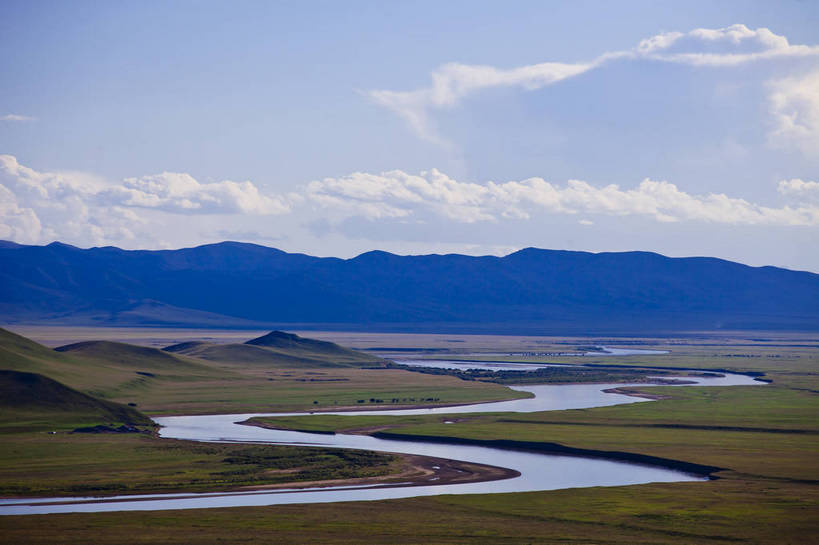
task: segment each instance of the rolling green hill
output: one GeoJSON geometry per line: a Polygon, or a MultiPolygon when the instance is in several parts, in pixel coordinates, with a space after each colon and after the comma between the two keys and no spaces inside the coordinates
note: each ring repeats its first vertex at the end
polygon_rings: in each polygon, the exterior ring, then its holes
{"type": "Polygon", "coordinates": [[[121,403],[134,403],[147,414],[204,414],[316,409],[325,406],[358,406],[360,399],[434,398],[445,404],[518,398],[522,394],[494,384],[463,381],[453,377],[428,376],[396,369],[378,368],[382,360],[328,343],[322,343],[294,336],[285,338],[285,346],[269,347],[252,344],[183,343],[164,350],[108,341],[94,341],[71,344],[55,350],[0,328],[0,369],[39,373],[86,394],[121,403]]]}
{"type": "Polygon", "coordinates": [[[221,344],[202,342],[187,342],[165,347],[164,351],[227,365],[242,365],[265,366],[276,368],[327,368],[373,366],[385,362],[380,358],[346,348],[331,342],[317,340],[279,331],[274,331],[266,335],[248,341],[242,344],[221,344]]]}
{"type": "Polygon", "coordinates": [[[0,419],[0,427],[4,429],[24,427],[30,429],[101,424],[111,425],[152,426],[151,420],[133,408],[109,401],[98,399],[78,391],[40,374],[9,370],[0,370],[0,408],[3,415],[0,419]]]}
{"type": "Polygon", "coordinates": [[[97,361],[112,366],[155,370],[178,371],[190,371],[209,372],[208,368],[203,365],[156,348],[133,345],[125,343],[106,341],[86,341],[54,348],[56,352],[67,353],[83,359],[97,361]]]}
{"type": "Polygon", "coordinates": [[[343,363],[355,365],[370,365],[384,361],[380,358],[344,347],[332,342],[301,337],[297,335],[280,331],[274,331],[263,336],[247,341],[246,345],[258,346],[279,353],[311,359],[326,360],[336,363],[343,363]]]}
{"type": "Polygon", "coordinates": [[[68,357],[64,356],[45,346],[39,344],[27,338],[0,327],[0,367],[7,369],[13,369],[42,372],[53,371],[55,366],[71,366],[72,360],[68,357]]]}
{"type": "Polygon", "coordinates": [[[200,342],[194,343],[185,343],[164,348],[165,351],[228,366],[246,366],[280,368],[305,367],[347,367],[347,365],[339,365],[331,362],[296,356],[246,344],[223,344],[200,342]]]}

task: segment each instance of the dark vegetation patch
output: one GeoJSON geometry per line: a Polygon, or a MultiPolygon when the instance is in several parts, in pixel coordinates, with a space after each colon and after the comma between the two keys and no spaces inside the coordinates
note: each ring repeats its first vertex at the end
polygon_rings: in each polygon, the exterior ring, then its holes
{"type": "Polygon", "coordinates": [[[74,429],[72,433],[139,433],[143,431],[132,426],[122,425],[116,427],[104,425],[81,427],[74,429]]]}
{"type": "Polygon", "coordinates": [[[366,451],[338,449],[323,449],[299,447],[249,447],[236,450],[222,461],[236,469],[227,469],[220,474],[227,476],[257,474],[257,481],[268,480],[270,476],[269,471],[288,471],[287,478],[281,481],[293,480],[304,481],[352,478],[383,475],[389,472],[390,465],[396,458],[388,454],[366,451]],[[295,468],[295,472],[288,472],[295,468]]]}
{"type": "MultiPolygon", "coordinates": [[[[423,367],[391,363],[387,366],[424,374],[454,376],[463,380],[491,382],[502,384],[554,384],[577,383],[682,383],[677,380],[662,379],[658,380],[654,377],[671,376],[677,377],[681,374],[663,370],[619,367],[559,366],[525,370],[494,370],[478,368],[470,369],[451,369],[423,367]]],[[[718,377],[719,373],[686,373],[687,376],[718,377]]]]}

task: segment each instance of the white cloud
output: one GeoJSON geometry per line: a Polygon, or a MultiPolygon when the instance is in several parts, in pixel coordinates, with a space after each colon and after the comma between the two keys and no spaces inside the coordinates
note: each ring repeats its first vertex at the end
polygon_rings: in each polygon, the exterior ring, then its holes
{"type": "Polygon", "coordinates": [[[281,197],[263,195],[251,181],[240,182],[226,181],[211,183],[201,183],[187,173],[164,172],[156,175],[125,179],[121,186],[113,187],[104,191],[100,195],[104,200],[127,206],[153,208],[174,212],[235,214],[240,213],[267,215],[285,213],[289,211],[289,204],[281,197]]]}
{"type": "Polygon", "coordinates": [[[42,229],[40,220],[31,208],[25,208],[20,206],[14,194],[0,183],[0,239],[17,241],[21,243],[34,243],[39,241],[42,229]]]}
{"type": "Polygon", "coordinates": [[[769,83],[772,91],[769,97],[770,108],[775,124],[773,131],[769,135],[769,139],[772,144],[778,146],[795,146],[808,156],[819,157],[819,70],[808,75],[781,79],[769,83]]]}
{"type": "Polygon", "coordinates": [[[50,204],[61,206],[72,199],[80,199],[84,204],[129,207],[150,208],[177,213],[226,214],[258,214],[263,215],[287,213],[290,208],[287,197],[263,195],[252,182],[225,181],[210,183],[201,183],[188,174],[164,172],[160,174],[135,178],[127,178],[120,183],[113,184],[89,174],[74,172],[39,172],[20,164],[13,155],[0,155],[0,179],[5,179],[17,196],[41,200],[44,207],[50,204]]]}
{"type": "Polygon", "coordinates": [[[745,225],[819,225],[819,207],[805,204],[776,208],[764,206],[722,194],[690,195],[669,182],[646,179],[634,188],[622,190],[618,185],[595,186],[584,181],[569,180],[563,187],[538,178],[500,183],[490,182],[483,184],[457,181],[434,169],[414,176],[397,170],[379,174],[355,173],[342,178],[330,178],[310,183],[306,191],[308,200],[337,212],[374,219],[389,217],[423,221],[424,215],[430,214],[458,222],[497,221],[501,218],[528,219],[543,214],[592,214],[630,216],[647,216],[661,222],[692,221],[745,225]]]}
{"type": "Polygon", "coordinates": [[[420,138],[441,144],[448,144],[435,131],[431,117],[432,111],[456,106],[466,96],[488,88],[515,87],[527,90],[535,90],[579,75],[618,59],[641,59],[698,66],[733,66],[768,59],[819,57],[819,46],[791,45],[786,37],[775,34],[767,28],[750,29],[741,23],[724,28],[716,29],[696,29],[687,33],[675,32],[659,34],[643,40],[634,49],[603,53],[591,61],[578,63],[547,62],[504,70],[490,66],[451,63],[443,65],[431,73],[431,86],[410,91],[372,90],[366,94],[376,103],[393,111],[406,121],[420,138]]]}
{"type": "Polygon", "coordinates": [[[252,182],[223,181],[212,183],[200,183],[188,174],[170,173],[126,179],[118,183],[112,183],[93,175],[80,172],[41,172],[21,164],[12,155],[0,155],[0,237],[22,242],[44,242],[52,240],[68,240],[84,244],[108,244],[136,240],[138,231],[140,239],[151,240],[159,234],[146,218],[145,214],[154,211],[178,215],[203,214],[240,215],[268,215],[289,212],[290,203],[300,200],[299,196],[264,195],[252,182]]]}
{"type": "Polygon", "coordinates": [[[36,119],[34,117],[16,114],[7,114],[0,117],[0,121],[10,121],[14,122],[15,121],[19,122],[28,121],[32,121],[36,119]]]}
{"type": "Polygon", "coordinates": [[[369,95],[373,101],[392,110],[404,119],[421,137],[443,144],[429,125],[428,109],[450,107],[456,105],[463,97],[485,88],[498,87],[521,87],[528,90],[537,89],[580,74],[592,68],[594,64],[581,64],[553,63],[549,62],[506,70],[488,66],[480,66],[451,63],[441,66],[431,74],[432,84],[429,88],[406,92],[383,90],[370,91],[369,95]]]}
{"type": "Polygon", "coordinates": [[[779,192],[785,196],[801,202],[806,202],[819,203],[819,182],[809,181],[804,181],[800,179],[792,179],[780,181],[777,188],[779,192]]]}
{"type": "Polygon", "coordinates": [[[414,175],[398,170],[375,174],[359,172],[338,178],[327,178],[305,184],[295,193],[284,195],[266,195],[250,182],[200,183],[188,174],[169,173],[133,178],[114,183],[83,172],[41,172],[20,164],[14,156],[0,154],[0,237],[30,244],[60,240],[77,244],[160,245],[169,234],[176,240],[185,235],[167,232],[194,230],[201,241],[203,225],[215,237],[227,230],[265,231],[266,227],[250,217],[261,218],[290,211],[291,231],[296,221],[319,217],[332,224],[351,217],[411,224],[448,222],[452,225],[507,221],[528,222],[547,216],[574,216],[581,226],[593,225],[598,216],[637,216],[660,222],[702,222],[735,225],[819,226],[819,183],[795,179],[779,182],[778,191],[791,202],[783,207],[766,206],[722,194],[692,195],[667,182],[647,179],[628,189],[613,184],[600,186],[576,179],[558,185],[540,178],[501,182],[459,181],[435,169],[414,175]],[[191,215],[211,215],[205,222],[190,219],[191,215]]]}
{"type": "Polygon", "coordinates": [[[768,59],[791,57],[809,57],[819,55],[819,46],[791,45],[785,36],[777,35],[767,28],[751,29],[740,23],[725,28],[715,29],[696,29],[686,33],[674,32],[662,34],[643,40],[633,51],[622,53],[615,53],[614,56],[623,55],[700,66],[728,66],[768,59]]]}

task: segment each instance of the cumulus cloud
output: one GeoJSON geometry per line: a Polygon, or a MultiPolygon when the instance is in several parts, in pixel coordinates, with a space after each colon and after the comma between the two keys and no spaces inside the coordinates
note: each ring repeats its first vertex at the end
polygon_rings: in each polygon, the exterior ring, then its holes
{"type": "Polygon", "coordinates": [[[819,55],[819,46],[791,45],[785,36],[778,35],[766,28],[751,29],[741,23],[719,29],[696,29],[686,33],[674,32],[662,34],[643,40],[633,51],[608,54],[613,57],[622,56],[641,57],[668,62],[682,63],[698,66],[724,66],[737,65],[760,60],[790,57],[810,57],[819,55]]]}
{"type": "MultiPolygon", "coordinates": [[[[819,207],[803,204],[778,208],[763,206],[723,194],[691,195],[669,182],[646,179],[633,188],[624,189],[614,184],[598,187],[584,181],[570,180],[564,185],[553,184],[541,178],[532,178],[520,181],[478,183],[457,181],[434,169],[414,176],[398,170],[379,174],[357,173],[341,178],[330,178],[310,183],[306,191],[307,198],[318,205],[371,219],[390,218],[410,218],[421,221],[426,213],[461,222],[497,221],[502,218],[527,219],[543,214],[594,214],[622,216],[647,216],[661,222],[694,221],[747,225],[819,225],[819,207]]],[[[583,219],[585,225],[591,220],[583,219]]]]}
{"type": "Polygon", "coordinates": [[[451,63],[443,65],[431,73],[431,84],[427,87],[410,91],[373,90],[366,93],[374,102],[391,110],[404,119],[420,138],[438,143],[447,144],[435,131],[431,117],[432,111],[456,106],[464,97],[485,89],[507,87],[535,90],[579,75],[611,62],[622,59],[640,59],[697,66],[734,66],[762,60],[819,57],[819,45],[791,45],[786,37],[774,33],[767,28],[751,29],[739,23],[725,28],[715,29],[696,29],[687,33],[677,32],[662,33],[643,40],[635,47],[629,50],[607,52],[588,62],[573,63],[547,62],[505,70],[493,67],[451,63]]]}
{"type": "Polygon", "coordinates": [[[178,215],[204,214],[239,215],[268,215],[287,213],[291,202],[299,200],[299,196],[264,195],[252,182],[225,181],[202,184],[188,174],[168,173],[127,179],[113,183],[91,174],[79,172],[41,172],[22,164],[13,156],[0,154],[0,237],[22,242],[43,242],[51,240],[71,240],[88,244],[113,243],[134,240],[138,229],[140,236],[151,239],[155,236],[143,211],[155,211],[178,215]]]}
{"type": "Polygon", "coordinates": [[[8,121],[12,122],[17,121],[17,122],[28,121],[32,121],[36,119],[34,117],[16,114],[7,114],[0,117],[0,121],[8,121]]]}
{"type": "Polygon", "coordinates": [[[785,196],[801,202],[806,202],[819,203],[819,182],[809,181],[804,181],[800,179],[792,179],[780,181],[777,188],[780,193],[785,196]]]}
{"type": "Polygon", "coordinates": [[[22,243],[34,243],[40,240],[42,228],[39,218],[31,208],[20,207],[15,195],[7,188],[0,184],[0,239],[13,240],[22,243]]]}
{"type": "Polygon", "coordinates": [[[154,208],[172,212],[233,214],[240,213],[268,215],[289,212],[289,204],[281,197],[263,195],[251,181],[240,182],[228,181],[209,183],[200,183],[189,174],[164,172],[160,174],[135,178],[126,178],[121,185],[104,190],[98,195],[105,201],[126,206],[154,208]]]}
{"type": "Polygon", "coordinates": [[[225,181],[210,183],[201,183],[188,174],[165,172],[155,175],[126,179],[119,183],[109,183],[95,176],[76,172],[39,172],[20,164],[13,155],[0,155],[0,174],[13,189],[16,195],[41,201],[42,206],[56,205],[61,206],[72,199],[79,199],[85,204],[126,207],[150,208],[177,213],[226,214],[277,214],[289,212],[290,206],[286,197],[263,195],[252,182],[225,181]]]}
{"type": "Polygon", "coordinates": [[[612,184],[599,186],[578,179],[556,184],[540,178],[500,182],[460,181],[434,169],[416,174],[395,170],[378,174],[360,172],[341,177],[313,181],[286,195],[265,194],[250,182],[223,181],[203,184],[187,174],[165,173],[111,182],[83,172],[41,172],[19,163],[14,156],[0,154],[0,237],[30,244],[60,239],[77,244],[161,245],[167,227],[199,230],[206,224],[213,237],[229,232],[245,233],[241,238],[262,240],[258,224],[247,219],[298,210],[294,218],[324,218],[329,224],[355,218],[417,224],[443,221],[464,225],[487,222],[536,220],[548,216],[574,216],[578,225],[591,226],[598,216],[638,216],[662,223],[690,221],[736,225],[819,226],[819,183],[795,179],[779,182],[778,191],[790,203],[780,207],[766,206],[723,194],[689,194],[670,182],[647,179],[628,189],[612,184]],[[204,223],[187,218],[192,215],[217,215],[204,223]]]}
{"type": "Polygon", "coordinates": [[[770,108],[775,124],[773,131],[769,135],[770,142],[777,146],[795,146],[807,155],[819,157],[819,71],[802,76],[781,79],[770,82],[772,92],[769,96],[770,108]]]}

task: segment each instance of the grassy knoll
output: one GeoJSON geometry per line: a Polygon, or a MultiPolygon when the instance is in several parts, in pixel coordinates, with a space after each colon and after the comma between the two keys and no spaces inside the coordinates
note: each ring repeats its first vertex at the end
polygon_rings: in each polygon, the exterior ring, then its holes
{"type": "Polygon", "coordinates": [[[383,366],[385,360],[373,355],[355,351],[330,342],[301,337],[297,335],[279,331],[274,331],[260,337],[252,339],[242,344],[235,343],[223,344],[204,342],[185,342],[166,347],[162,350],[229,366],[262,366],[276,368],[328,368],[374,366],[383,366]]]}
{"type": "MultiPolygon", "coordinates": [[[[134,403],[142,411],[151,414],[191,414],[291,411],[321,408],[382,406],[390,404],[454,404],[518,398],[524,395],[496,384],[467,383],[454,377],[437,377],[390,369],[362,369],[353,367],[323,368],[293,363],[292,368],[266,364],[262,361],[210,361],[146,347],[108,341],[86,342],[62,347],[62,351],[57,351],[0,328],[0,368],[41,373],[80,391],[121,403],[134,403]]],[[[242,347],[268,355],[269,349],[253,345],[229,345],[242,347]]]]}
{"type": "Polygon", "coordinates": [[[108,401],[98,399],[67,387],[58,382],[39,374],[7,370],[0,370],[0,433],[6,433],[18,430],[35,430],[54,429],[54,426],[71,429],[78,427],[101,424],[114,426],[123,425],[150,430],[155,426],[151,420],[132,408],[108,401]]]}

